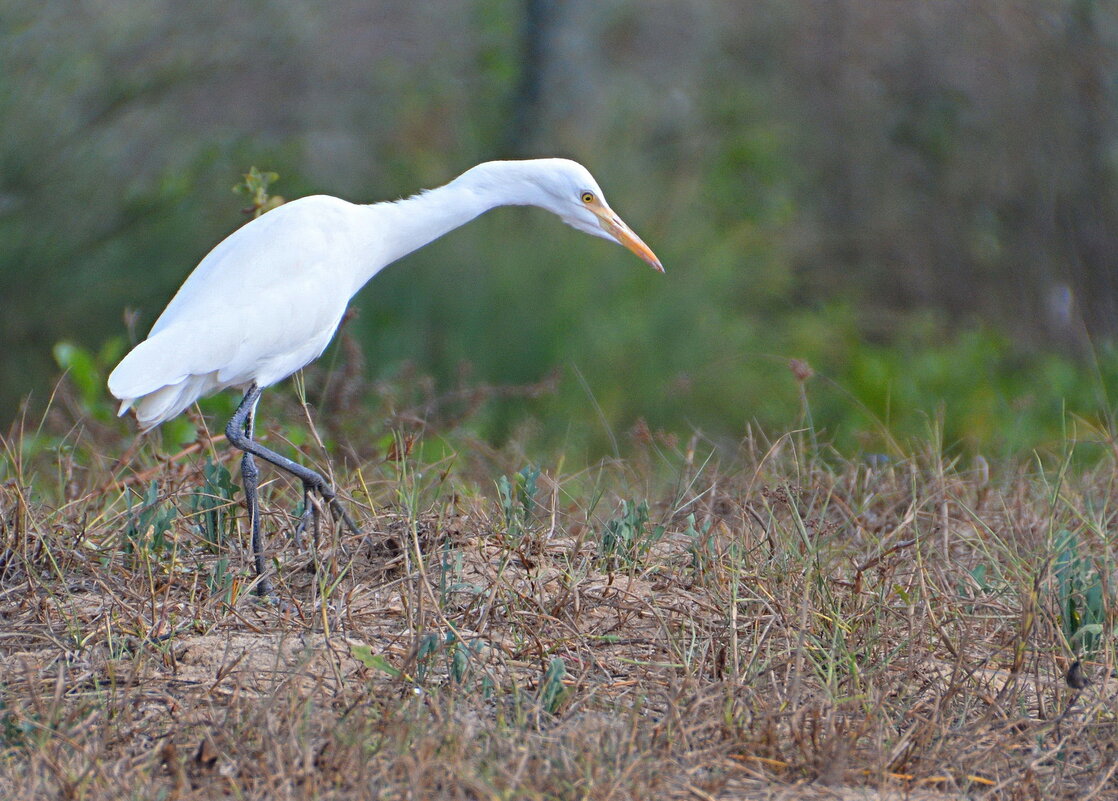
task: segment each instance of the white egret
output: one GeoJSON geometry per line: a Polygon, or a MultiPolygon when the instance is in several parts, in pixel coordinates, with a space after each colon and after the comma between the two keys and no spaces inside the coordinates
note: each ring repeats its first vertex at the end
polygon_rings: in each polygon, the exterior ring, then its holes
{"type": "Polygon", "coordinates": [[[331,341],[352,296],[383,267],[497,206],[530,205],[549,210],[576,229],[622,244],[661,273],[664,269],[655,255],[609,207],[595,179],[583,165],[563,159],[487,162],[474,167],[446,185],[400,200],[361,206],[328,196],[310,196],[281,205],[248,223],[219,243],[193,270],[153,326],[147,338],[126,355],[107,380],[111,393],[121,401],[120,415],[132,408],[143,432],[178,415],[199,398],[227,388],[244,388],[245,396],[226,429],[227,440],[243,452],[242,476],[260,595],[272,593],[264,569],[257,491],[259,473],[254,456],[286,471],[303,481],[307,511],[314,491],[323,499],[334,517],[356,533],[357,528],[323,476],[272,451],[254,440],[254,413],[262,389],[279,382],[317,358],[331,341]]]}

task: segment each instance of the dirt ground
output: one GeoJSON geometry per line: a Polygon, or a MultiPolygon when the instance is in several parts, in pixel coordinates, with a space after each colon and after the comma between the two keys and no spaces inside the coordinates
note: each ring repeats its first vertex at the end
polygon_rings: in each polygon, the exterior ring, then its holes
{"type": "Polygon", "coordinates": [[[508,493],[433,469],[359,476],[343,487],[365,534],[356,538],[325,530],[314,547],[292,545],[293,517],[282,511],[298,491],[274,479],[263,492],[277,599],[255,598],[239,493],[228,487],[201,507],[202,465],[188,459],[157,470],[154,503],[126,505],[119,485],[49,504],[18,480],[0,486],[0,621],[0,793],[9,798],[760,799],[1118,798],[1112,641],[1074,630],[1098,601],[1104,614],[1100,631],[1113,631],[1109,517],[1102,513],[1112,476],[1101,468],[1052,490],[1045,478],[1022,469],[998,483],[922,457],[880,469],[855,463],[811,464],[772,451],[726,468],[682,460],[671,483],[633,478],[632,469],[568,476],[539,475],[530,491],[514,481],[508,493]],[[1088,684],[1073,689],[1066,674],[1078,656],[1088,684]]]}

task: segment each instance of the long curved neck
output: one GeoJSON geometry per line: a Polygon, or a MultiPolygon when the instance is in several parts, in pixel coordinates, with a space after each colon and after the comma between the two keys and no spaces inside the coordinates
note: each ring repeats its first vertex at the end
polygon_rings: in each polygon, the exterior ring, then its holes
{"type": "Polygon", "coordinates": [[[361,277],[360,286],[382,268],[468,222],[490,209],[505,205],[527,205],[533,202],[530,162],[494,161],[478,165],[442,187],[428,190],[402,200],[374,204],[365,208],[376,215],[373,233],[377,240],[374,246],[377,257],[370,273],[361,277]]]}

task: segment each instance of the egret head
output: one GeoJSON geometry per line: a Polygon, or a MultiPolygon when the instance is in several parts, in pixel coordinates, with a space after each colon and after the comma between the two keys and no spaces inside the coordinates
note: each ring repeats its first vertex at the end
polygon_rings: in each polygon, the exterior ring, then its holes
{"type": "Polygon", "coordinates": [[[569,225],[583,232],[619,243],[660,272],[664,271],[662,264],[652,251],[621,219],[608,205],[597,182],[586,168],[574,161],[554,158],[524,162],[533,165],[533,183],[541,190],[539,199],[532,203],[554,213],[569,225]]]}

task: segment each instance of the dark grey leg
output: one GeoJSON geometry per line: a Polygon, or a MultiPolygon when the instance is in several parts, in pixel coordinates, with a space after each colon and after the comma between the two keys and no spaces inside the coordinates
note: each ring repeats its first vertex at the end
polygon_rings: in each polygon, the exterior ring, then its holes
{"type": "Polygon", "coordinates": [[[308,520],[313,516],[317,528],[317,509],[312,509],[313,503],[311,499],[311,492],[308,486],[304,484],[304,491],[303,510],[299,522],[296,526],[293,533],[293,538],[296,548],[301,550],[304,545],[303,535],[307,528],[308,520]]]}
{"type": "MultiPolygon", "coordinates": [[[[273,588],[269,579],[265,577],[265,567],[258,494],[259,471],[252,453],[246,451],[243,456],[241,465],[243,485],[250,520],[251,538],[255,569],[258,577],[256,592],[260,597],[270,597],[273,593],[273,588]]],[[[245,415],[243,432],[247,440],[253,441],[254,429],[255,405],[259,397],[259,393],[245,415]]]]}
{"type": "MultiPolygon", "coordinates": [[[[285,457],[255,442],[253,438],[254,412],[262,390],[253,383],[226,428],[226,436],[229,443],[243,451],[242,470],[245,493],[250,515],[255,567],[260,580],[257,588],[260,595],[271,595],[272,585],[263,577],[264,571],[263,545],[260,529],[257,489],[258,471],[253,456],[257,457],[293,475],[304,483],[305,502],[310,502],[310,492],[315,492],[325,501],[335,520],[340,520],[353,534],[359,534],[360,530],[336,496],[334,490],[320,474],[285,457]]],[[[317,531],[317,511],[313,511],[315,523],[317,531]]],[[[307,508],[314,509],[314,504],[307,503],[307,508]]]]}
{"type": "Polygon", "coordinates": [[[310,525],[310,530],[313,543],[318,543],[320,534],[320,516],[318,504],[311,498],[313,489],[309,484],[304,484],[304,493],[303,511],[299,522],[294,530],[293,537],[297,548],[303,548],[303,536],[308,530],[308,522],[310,525]]]}

